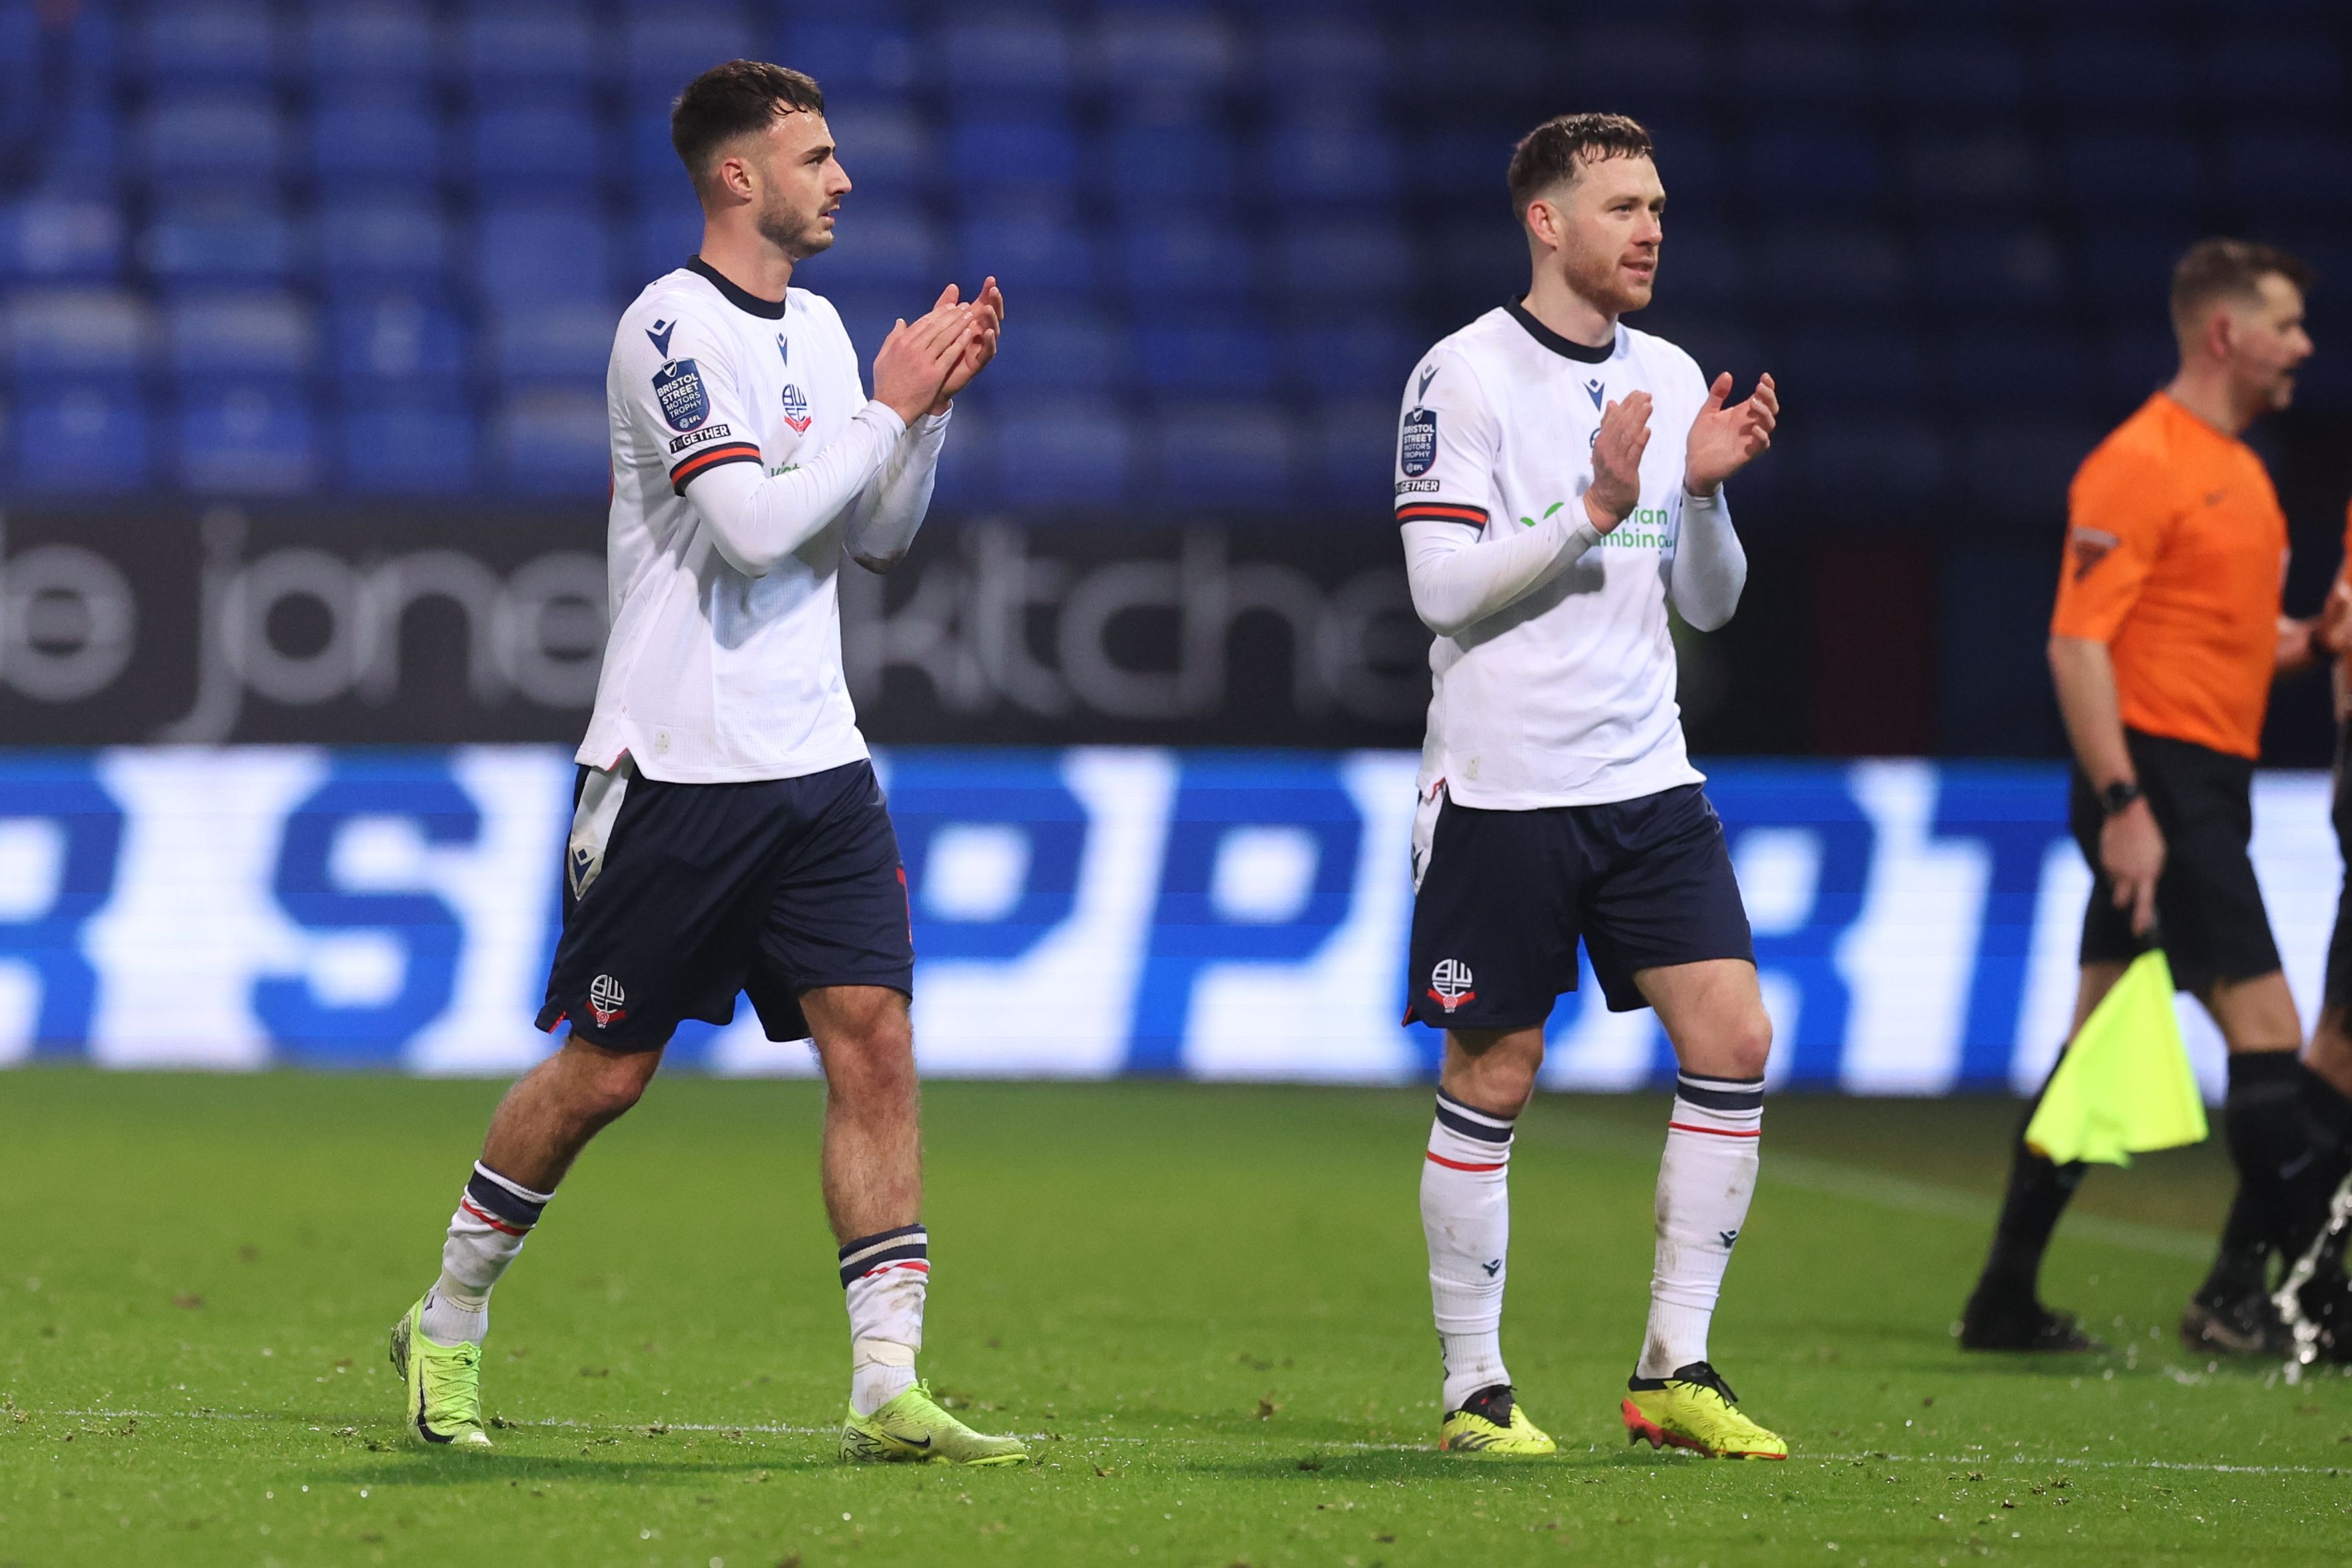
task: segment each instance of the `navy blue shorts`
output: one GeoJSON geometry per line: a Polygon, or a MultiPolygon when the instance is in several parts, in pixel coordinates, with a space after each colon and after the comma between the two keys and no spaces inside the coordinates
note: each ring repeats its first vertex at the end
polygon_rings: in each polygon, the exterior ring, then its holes
{"type": "Polygon", "coordinates": [[[581,769],[567,862],[563,924],[538,1027],[548,1031],[568,1019],[574,1037],[615,1051],[662,1048],[682,1019],[730,1022],[739,993],[749,993],[769,1039],[786,1041],[810,1036],[797,998],[815,987],[868,984],[911,994],[913,958],[906,881],[896,836],[871,763],[862,760],[802,778],[740,783],[685,784],[581,769]]]}
{"type": "Polygon", "coordinates": [[[1633,977],[1643,969],[1717,959],[1754,960],[1753,941],[1719,820],[1699,786],[1690,784],[1624,802],[1507,811],[1464,807],[1444,797],[1441,783],[1433,821],[1428,801],[1416,826],[1419,878],[1411,936],[1406,1019],[1445,1030],[1517,1030],[1544,1023],[1560,993],[1578,988],[1580,940],[1589,954],[1610,1009],[1623,1012],[1647,1006],[1633,977]]]}

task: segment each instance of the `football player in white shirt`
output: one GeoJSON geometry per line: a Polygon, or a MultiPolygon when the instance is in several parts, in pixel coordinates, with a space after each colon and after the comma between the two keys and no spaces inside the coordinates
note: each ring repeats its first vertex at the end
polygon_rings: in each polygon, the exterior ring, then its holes
{"type": "Polygon", "coordinates": [[[1533,259],[1528,293],[1444,339],[1420,362],[1405,390],[1395,487],[1412,600],[1437,639],[1414,842],[1408,1016],[1447,1032],[1421,1197],[1444,1374],[1442,1448],[1549,1454],[1555,1447],[1518,1404],[1498,1347],[1508,1228],[1507,1177],[1514,1123],[1534,1091],[1557,995],[1577,987],[1581,941],[1611,1009],[1655,1009],[1681,1065],[1657,1189],[1655,1267],[1647,1333],[1620,1411],[1631,1437],[1714,1455],[1785,1458],[1786,1443],[1746,1416],[1707,1356],[1709,1320],[1753,1190],[1769,1028],[1723,831],[1684,749],[1667,602],[1703,632],[1729,620],[1746,568],[1722,484],[1769,445],[1779,409],[1769,376],[1736,405],[1728,373],[1709,381],[1686,353],[1620,320],[1650,302],[1659,260],[1664,199],[1647,132],[1624,116],[1580,113],[1540,125],[1516,150],[1508,183],[1533,259]]]}
{"type": "Polygon", "coordinates": [[[673,108],[672,135],[707,216],[701,254],[646,288],[622,316],[607,379],[614,467],[609,539],[613,623],[582,767],[567,861],[564,922],[540,1025],[571,1034],[500,1103],[448,1230],[438,1280],[392,1331],[409,1424],[428,1443],[485,1448],[478,1377],[489,1294],[581,1149],[638,1099],[683,1019],[724,1022],[748,991],[771,1039],[814,1039],[826,1081],[822,1183],[850,1319],[853,1368],[842,1458],[1003,1465],[1026,1461],[1020,1441],[976,1433],[938,1406],[915,1374],[929,1271],[908,1000],[913,969],[906,887],[897,841],[842,679],[835,582],[844,554],[877,571],[902,557],[926,512],[952,398],[994,355],[1003,303],[992,279],[968,303],[950,284],[931,313],[893,329],[876,355],[869,400],[854,350],[831,306],[792,284],[796,263],[828,247],[848,179],[836,157],[815,81],[772,65],[738,59],[691,82],[673,108]]]}

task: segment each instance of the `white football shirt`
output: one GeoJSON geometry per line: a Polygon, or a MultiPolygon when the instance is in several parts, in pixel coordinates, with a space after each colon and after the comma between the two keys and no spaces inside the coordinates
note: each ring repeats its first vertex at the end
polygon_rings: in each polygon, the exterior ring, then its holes
{"type": "Polygon", "coordinates": [[[885,486],[920,519],[947,416],[923,419],[909,432],[893,411],[866,398],[855,349],[832,305],[795,285],[781,305],[749,295],[699,259],[651,283],[623,314],[609,364],[607,392],[613,468],[607,544],[612,622],[593,716],[576,759],[609,770],[625,755],[645,776],[671,782],[727,782],[800,777],[866,757],[842,669],[836,584],[846,522],[885,486]],[[784,476],[843,440],[858,444],[844,504],[769,570],[755,576],[730,561],[691,487],[700,476],[742,463],[784,476]]]}
{"type": "Polygon", "coordinates": [[[1432,644],[1433,687],[1421,777],[1424,799],[1443,781],[1450,798],[1466,806],[1507,810],[1623,801],[1704,779],[1688,760],[1675,698],[1676,664],[1667,613],[1668,581],[1682,514],[1686,436],[1708,392],[1696,362],[1670,342],[1620,324],[1610,348],[1587,348],[1551,332],[1517,303],[1489,312],[1438,343],[1415,370],[1406,388],[1395,478],[1397,521],[1459,526],[1487,543],[1565,508],[1579,507],[1592,481],[1591,450],[1605,404],[1643,390],[1654,399],[1637,508],[1597,545],[1525,597],[1432,644]]]}

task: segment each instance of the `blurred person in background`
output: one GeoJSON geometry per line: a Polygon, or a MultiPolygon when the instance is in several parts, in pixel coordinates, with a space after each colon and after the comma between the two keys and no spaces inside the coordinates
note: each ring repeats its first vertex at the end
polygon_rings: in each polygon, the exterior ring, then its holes
{"type": "MultiPolygon", "coordinates": [[[[438,1279],[392,1332],[414,1430],[425,1442],[485,1448],[478,1371],[489,1296],[581,1149],[638,1100],[683,1019],[726,1022],[747,990],[772,1040],[813,1039],[826,1082],[822,1184],[850,1321],[853,1364],[843,1458],[1015,1465],[1028,1457],[1017,1439],[977,1434],[937,1406],[916,1375],[929,1273],[909,1004],[913,967],[905,879],[895,833],[843,680],[835,586],[844,554],[877,571],[901,559],[926,514],[953,398],[993,357],[1003,305],[992,278],[970,303],[950,284],[930,313],[892,330],[874,358],[872,398],[864,392],[856,351],[831,304],[792,284],[795,264],[831,246],[839,203],[850,190],[813,78],[772,65],[737,59],[689,83],[672,110],[672,141],[696,187],[707,220],[701,253],[646,288],[622,316],[607,374],[614,481],[608,536],[613,626],[585,741],[567,858],[563,926],[539,1024],[570,1036],[501,1101],[448,1229],[438,1279]]],[[[681,1227],[679,1248],[701,1246],[699,1231],[681,1227]]]]}
{"type": "Polygon", "coordinates": [[[1532,258],[1528,292],[1441,341],[1412,372],[1404,401],[1394,491],[1413,603],[1437,639],[1415,826],[1408,1018],[1447,1032],[1420,1196],[1444,1366],[1442,1448],[1543,1455],[1556,1448],[1519,1403],[1498,1345],[1508,1240],[1508,1162],[1516,1121],[1533,1093],[1557,996],[1577,987],[1581,940],[1612,1010],[1654,1008],[1681,1063],[1656,1191],[1656,1249],[1648,1330],[1619,1412],[1631,1438],[1725,1457],[1784,1458],[1786,1442],[1746,1416],[1708,1357],[1708,1324],[1754,1189],[1770,1024],[1758,982],[1751,934],[1720,824],[1685,754],[1667,604],[1702,632],[1729,621],[1745,581],[1746,562],[1721,487],[1769,444],[1779,408],[1771,377],[1729,407],[1730,374],[1709,381],[1686,352],[1620,320],[1652,300],[1666,203],[1647,131],[1619,114],[1574,114],[1540,125],[1516,149],[1507,182],[1532,258]]]}
{"type": "MultiPolygon", "coordinates": [[[[2195,245],[2177,265],[2169,306],[2180,359],[2177,375],[2086,457],[2071,487],[2067,541],[2049,645],[2053,681],[2075,760],[2069,818],[2095,880],[2084,919],[2073,1036],[2137,956],[2160,944],[2179,989],[2194,994],[2214,1019],[2230,1051],[2222,1126],[2240,1183],[2211,1270],[2183,1312],[2180,1335],[2196,1351],[2272,1354],[2284,1349],[2284,1327],[2268,1292],[2271,1259],[2297,1256],[2316,1236],[2352,1140],[2352,1101],[2301,1062],[2302,1031],[2250,858],[2251,789],[2272,682],[2322,661],[2343,638],[2341,599],[2323,621],[2290,621],[2281,612],[2289,541],[2286,520],[2262,460],[2240,437],[2257,418],[2289,404],[2297,369],[2313,350],[2303,322],[2310,271],[2296,258],[2262,245],[2217,238],[2195,245]]],[[[2024,1144],[2021,1128],[1990,1256],[1961,1317],[1965,1349],[2061,1352],[2098,1348],[2071,1315],[2040,1303],[2037,1273],[2051,1234],[2084,1172],[2082,1164],[2056,1165],[2024,1144]]]]}

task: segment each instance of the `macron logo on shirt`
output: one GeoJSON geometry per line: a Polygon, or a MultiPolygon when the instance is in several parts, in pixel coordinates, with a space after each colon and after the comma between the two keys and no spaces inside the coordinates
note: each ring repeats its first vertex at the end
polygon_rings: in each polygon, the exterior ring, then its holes
{"type": "Polygon", "coordinates": [[[646,335],[657,352],[667,361],[669,357],[669,344],[677,322],[656,320],[652,329],[646,330],[646,335]]]}

